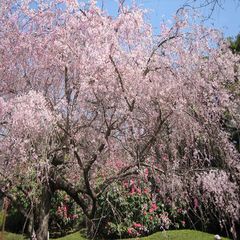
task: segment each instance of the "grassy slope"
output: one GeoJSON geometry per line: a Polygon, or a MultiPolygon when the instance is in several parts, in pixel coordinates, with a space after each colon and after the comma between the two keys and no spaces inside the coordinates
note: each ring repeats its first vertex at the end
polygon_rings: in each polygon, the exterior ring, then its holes
{"type": "Polygon", "coordinates": [[[70,234],[64,237],[55,239],[53,240],[87,240],[81,236],[79,232],[75,232],[77,233],[70,234]]]}
{"type": "MultiPolygon", "coordinates": [[[[147,237],[141,238],[143,240],[214,240],[214,235],[198,231],[190,230],[173,230],[171,231],[159,232],[147,237]]],[[[79,233],[73,233],[75,234],[71,234],[63,238],[55,239],[58,240],[83,240],[85,239],[81,237],[79,233]]],[[[227,238],[222,238],[222,240],[227,240],[227,238]]],[[[137,239],[138,238],[134,239],[137,240],[137,239]]]]}
{"type": "MultiPolygon", "coordinates": [[[[159,232],[147,237],[141,239],[148,240],[214,240],[214,235],[198,231],[190,230],[173,230],[171,231],[159,232]]],[[[222,240],[227,240],[227,238],[222,238],[222,240]]]]}
{"type": "MultiPolygon", "coordinates": [[[[27,240],[27,238],[23,238],[25,237],[19,234],[17,234],[6,232],[5,231],[3,240],[27,240]]],[[[53,240],[87,240],[81,236],[79,232],[75,232],[77,233],[71,234],[69,235],[61,238],[55,239],[53,240]]],[[[1,235],[1,231],[0,234],[0,240],[2,240],[1,235]]]]}
{"type": "MultiPolygon", "coordinates": [[[[2,239],[7,240],[24,240],[25,239],[22,235],[11,233],[5,232],[4,234],[4,238],[2,239]]],[[[1,237],[1,232],[0,235],[1,237]]]]}
{"type": "MultiPolygon", "coordinates": [[[[175,230],[171,231],[159,232],[147,237],[141,238],[143,240],[214,240],[214,235],[198,231],[190,230],[175,230]]],[[[54,239],[57,240],[87,240],[81,236],[79,232],[75,232],[77,233],[71,234],[62,238],[54,239]]],[[[4,240],[24,240],[24,238],[20,235],[9,233],[5,233],[4,238],[4,240]]],[[[222,238],[222,240],[227,240],[227,238],[222,238]]]]}

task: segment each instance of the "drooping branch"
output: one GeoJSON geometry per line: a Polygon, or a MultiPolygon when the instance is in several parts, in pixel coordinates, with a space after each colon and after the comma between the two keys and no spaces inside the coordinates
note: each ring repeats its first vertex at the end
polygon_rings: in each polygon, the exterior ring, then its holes
{"type": "MultiPolygon", "coordinates": [[[[109,55],[110,60],[114,67],[116,73],[118,77],[119,83],[123,93],[125,93],[125,89],[124,87],[123,80],[116,64],[111,55],[109,55]]],[[[132,112],[134,108],[135,103],[135,99],[132,100],[132,102],[129,102],[128,98],[124,95],[124,98],[128,106],[130,112],[132,112]]]]}
{"type": "Polygon", "coordinates": [[[160,110],[160,112],[157,120],[157,124],[156,128],[153,133],[151,137],[142,148],[139,154],[140,158],[140,162],[144,161],[144,157],[146,153],[150,150],[154,143],[156,142],[158,134],[159,134],[164,124],[172,114],[173,113],[172,109],[164,118],[162,118],[162,114],[160,110]]]}
{"type": "Polygon", "coordinates": [[[73,198],[76,203],[81,207],[84,213],[87,217],[90,217],[90,215],[88,211],[88,206],[85,202],[85,200],[79,195],[85,195],[88,193],[79,187],[75,186],[59,175],[54,172],[54,175],[52,179],[52,182],[55,190],[62,190],[66,192],[69,196],[73,198]]]}
{"type": "MultiPolygon", "coordinates": [[[[143,71],[143,75],[145,78],[150,71],[149,66],[152,60],[152,59],[156,53],[163,45],[172,40],[178,37],[179,28],[177,27],[174,33],[165,39],[158,43],[156,47],[154,48],[149,57],[147,61],[145,70],[143,71]]],[[[173,27],[172,27],[169,32],[171,32],[173,29],[173,27]]]]}

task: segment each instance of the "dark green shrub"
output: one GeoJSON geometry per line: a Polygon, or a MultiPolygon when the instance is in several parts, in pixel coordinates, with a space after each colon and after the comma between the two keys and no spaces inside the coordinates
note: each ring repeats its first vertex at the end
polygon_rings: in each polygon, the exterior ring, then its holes
{"type": "Polygon", "coordinates": [[[69,197],[65,192],[59,191],[54,194],[54,196],[52,200],[52,207],[50,211],[50,217],[49,228],[52,236],[63,236],[72,231],[79,229],[79,223],[80,225],[83,221],[83,216],[81,211],[77,206],[73,200],[69,198],[69,197]]]}
{"type": "Polygon", "coordinates": [[[181,228],[185,226],[185,215],[186,211],[181,207],[173,206],[167,204],[163,200],[158,192],[152,189],[152,184],[146,179],[133,179],[120,183],[116,183],[109,187],[105,194],[101,198],[99,202],[98,224],[100,232],[106,239],[106,235],[110,239],[122,237],[130,237],[143,236],[156,231],[172,228],[181,228]]]}

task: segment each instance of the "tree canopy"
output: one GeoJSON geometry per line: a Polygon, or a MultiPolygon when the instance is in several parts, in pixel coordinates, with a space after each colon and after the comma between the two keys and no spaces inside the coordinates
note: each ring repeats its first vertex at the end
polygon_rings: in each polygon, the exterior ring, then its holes
{"type": "Polygon", "coordinates": [[[170,195],[173,203],[176,199],[188,202],[196,195],[207,205],[210,201],[218,210],[218,217],[221,221],[230,219],[233,234],[235,234],[235,223],[239,221],[240,210],[239,199],[239,185],[240,175],[239,154],[222,127],[222,116],[227,112],[239,120],[239,114],[226,86],[239,76],[239,55],[233,54],[226,43],[217,31],[193,24],[195,20],[183,8],[177,13],[172,27],[162,23],[160,36],[154,37],[150,25],[145,21],[144,10],[136,7],[121,7],[117,17],[113,18],[97,7],[94,0],[85,5],[73,0],[63,1],[36,1],[34,8],[26,1],[7,1],[1,4],[0,21],[0,135],[0,155],[1,191],[11,199],[17,201],[16,189],[27,198],[30,207],[24,215],[35,217],[32,232],[36,232],[38,240],[46,239],[49,212],[52,194],[58,189],[63,190],[81,207],[89,222],[89,233],[95,231],[94,221],[97,217],[98,200],[111,184],[141,174],[145,168],[154,169],[152,173],[156,183],[163,186],[162,195],[170,195]]]}

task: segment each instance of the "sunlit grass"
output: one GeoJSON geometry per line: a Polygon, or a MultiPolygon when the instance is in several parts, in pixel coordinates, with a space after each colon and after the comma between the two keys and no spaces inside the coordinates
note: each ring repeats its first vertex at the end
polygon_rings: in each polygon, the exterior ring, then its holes
{"type": "MultiPolygon", "coordinates": [[[[139,238],[133,238],[133,240],[141,239],[142,240],[214,240],[214,235],[198,231],[192,230],[172,230],[168,231],[158,232],[147,237],[139,238]]],[[[77,233],[70,234],[64,237],[58,238],[54,240],[86,240],[86,238],[82,237],[80,233],[76,232],[77,233]]],[[[22,235],[4,232],[4,240],[23,240],[27,239],[22,236],[22,235]]],[[[227,240],[229,238],[222,238],[224,237],[220,238],[223,240],[227,240]]]]}
{"type": "Polygon", "coordinates": [[[64,237],[58,238],[54,240],[87,240],[85,238],[81,236],[80,232],[75,232],[77,233],[70,234],[64,237]]]}
{"type": "MultiPolygon", "coordinates": [[[[214,235],[198,231],[192,230],[168,230],[170,231],[159,232],[154,234],[147,237],[142,238],[140,239],[149,240],[214,240],[214,235]]],[[[222,240],[227,240],[227,238],[222,238],[222,240]]]]}
{"type": "Polygon", "coordinates": [[[4,232],[3,237],[2,239],[2,233],[0,233],[0,239],[3,240],[1,239],[6,240],[23,240],[25,239],[24,236],[20,235],[21,234],[17,234],[6,232],[4,232]]]}

